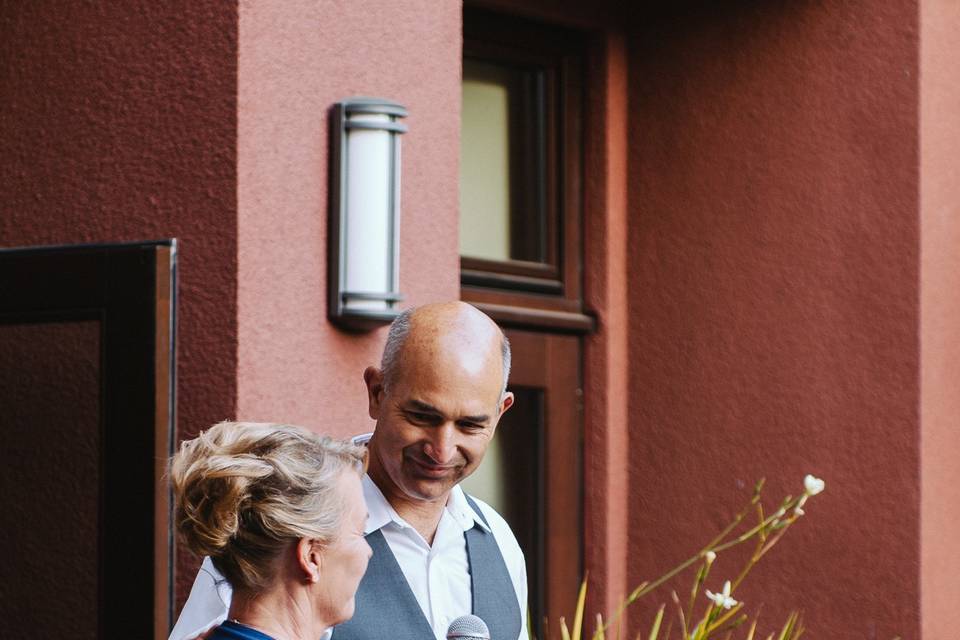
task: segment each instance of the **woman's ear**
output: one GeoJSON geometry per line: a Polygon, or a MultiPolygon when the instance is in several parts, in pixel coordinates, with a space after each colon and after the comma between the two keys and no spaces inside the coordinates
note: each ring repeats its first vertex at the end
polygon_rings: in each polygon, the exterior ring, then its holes
{"type": "Polygon", "coordinates": [[[300,568],[303,572],[306,583],[317,583],[320,578],[321,562],[322,554],[320,545],[315,539],[307,538],[300,538],[296,547],[296,554],[298,563],[300,568]]]}

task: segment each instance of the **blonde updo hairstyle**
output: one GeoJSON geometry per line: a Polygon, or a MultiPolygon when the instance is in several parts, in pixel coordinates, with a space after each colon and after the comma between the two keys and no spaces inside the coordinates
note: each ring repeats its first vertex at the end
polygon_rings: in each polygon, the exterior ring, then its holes
{"type": "Polygon", "coordinates": [[[346,506],[337,489],[340,474],[347,468],[361,475],[365,467],[365,448],[319,435],[300,427],[268,423],[222,422],[203,432],[195,439],[183,442],[169,464],[175,499],[175,522],[183,540],[197,554],[210,556],[217,568],[237,591],[260,591],[272,583],[276,569],[276,557],[293,542],[301,538],[311,538],[328,545],[335,538],[346,506]]]}

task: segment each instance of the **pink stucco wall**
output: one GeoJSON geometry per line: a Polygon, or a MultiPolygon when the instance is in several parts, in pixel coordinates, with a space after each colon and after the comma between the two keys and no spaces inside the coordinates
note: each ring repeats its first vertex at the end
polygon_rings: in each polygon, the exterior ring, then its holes
{"type": "MultiPolygon", "coordinates": [[[[799,491],[805,472],[826,478],[828,491],[811,502],[808,514],[745,584],[741,596],[751,612],[763,603],[764,636],[792,605],[803,608],[813,638],[911,638],[919,634],[919,404],[918,51],[917,7],[914,3],[864,1],[837,3],[705,3],[636,24],[631,36],[630,75],[630,419],[630,577],[634,583],[654,576],[708,540],[733,513],[758,478],[765,476],[771,499],[799,491]]],[[[713,570],[714,590],[738,568],[735,558],[721,556],[713,570]]]]}
{"type": "Polygon", "coordinates": [[[956,160],[960,145],[960,84],[957,73],[960,57],[956,35],[960,29],[960,4],[949,0],[924,0],[921,4],[920,144],[921,260],[920,288],[921,408],[921,602],[923,639],[927,640],[952,639],[960,625],[960,611],[956,584],[960,569],[960,546],[955,532],[960,516],[960,252],[960,169],[956,160]]]}
{"type": "Polygon", "coordinates": [[[452,0],[375,1],[363,4],[293,0],[285,2],[241,2],[239,33],[238,241],[239,267],[238,318],[239,328],[238,415],[245,419],[284,420],[345,436],[369,429],[362,377],[364,367],[378,361],[386,331],[355,335],[342,332],[327,322],[328,110],[337,101],[356,95],[381,96],[408,107],[408,133],[403,136],[401,287],[406,306],[459,297],[459,266],[457,234],[461,33],[460,2],[452,0]]]}

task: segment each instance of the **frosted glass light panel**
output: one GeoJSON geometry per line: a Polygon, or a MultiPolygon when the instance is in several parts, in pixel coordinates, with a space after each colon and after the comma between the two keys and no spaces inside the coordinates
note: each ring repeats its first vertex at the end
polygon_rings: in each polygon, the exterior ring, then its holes
{"type": "MultiPolygon", "coordinates": [[[[346,257],[345,291],[353,293],[386,294],[395,290],[395,276],[393,248],[394,186],[394,133],[383,129],[349,128],[347,132],[346,176],[348,197],[346,203],[347,212],[345,217],[346,257]]],[[[390,115],[361,113],[347,116],[348,127],[355,127],[357,123],[390,123],[390,115]]],[[[386,309],[388,302],[381,299],[356,299],[351,302],[354,309],[386,309]]]]}
{"type": "Polygon", "coordinates": [[[460,252],[462,256],[497,261],[514,260],[540,262],[544,260],[542,198],[540,138],[540,119],[537,115],[542,83],[538,71],[465,58],[463,65],[460,182],[460,252]]]}
{"type": "Polygon", "coordinates": [[[331,211],[329,300],[328,313],[332,321],[347,329],[367,330],[389,322],[398,314],[396,304],[403,298],[399,293],[400,158],[400,136],[407,128],[399,120],[408,114],[401,105],[381,99],[357,97],[335,104],[332,114],[331,211]]]}

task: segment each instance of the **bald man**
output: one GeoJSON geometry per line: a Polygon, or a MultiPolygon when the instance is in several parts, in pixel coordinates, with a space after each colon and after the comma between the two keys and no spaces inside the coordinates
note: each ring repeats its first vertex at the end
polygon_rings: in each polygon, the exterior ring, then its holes
{"type": "MultiPolygon", "coordinates": [[[[491,319],[472,306],[457,301],[424,306],[402,313],[390,327],[380,367],[368,367],[364,372],[370,416],[377,424],[369,443],[369,469],[364,481],[364,494],[369,514],[365,534],[374,553],[357,593],[353,619],[333,629],[333,640],[442,640],[451,621],[470,612],[481,617],[490,628],[492,640],[526,640],[526,573],[523,555],[507,523],[488,505],[465,494],[458,485],[480,465],[501,416],[513,403],[513,394],[506,390],[510,366],[509,341],[491,319]]],[[[170,639],[179,640],[191,637],[225,618],[232,591],[207,557],[170,639]]]]}

